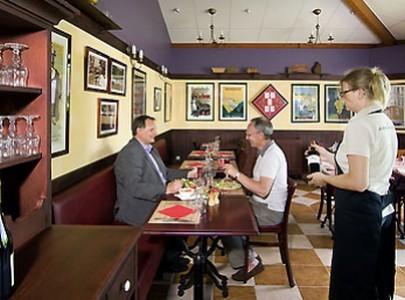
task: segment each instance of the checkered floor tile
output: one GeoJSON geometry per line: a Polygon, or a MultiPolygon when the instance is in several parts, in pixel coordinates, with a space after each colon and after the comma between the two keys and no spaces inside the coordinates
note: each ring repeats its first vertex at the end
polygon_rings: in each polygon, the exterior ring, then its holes
{"type": "MultiPolygon", "coordinates": [[[[297,285],[293,288],[289,287],[285,268],[282,264],[278,249],[274,247],[267,247],[258,243],[254,245],[255,250],[262,258],[266,270],[244,284],[228,279],[229,300],[248,300],[252,299],[263,300],[272,299],[279,300],[327,300],[329,282],[333,240],[327,227],[321,228],[320,221],[316,219],[319,208],[320,191],[301,183],[297,188],[292,204],[289,229],[289,251],[293,272],[297,285]]],[[[177,296],[177,288],[178,276],[169,276],[167,280],[156,281],[150,291],[148,300],[169,300],[180,299],[189,300],[193,299],[193,292],[192,288],[186,291],[183,297],[177,296]]],[[[396,300],[405,300],[405,241],[397,240],[397,249],[396,300]]],[[[217,252],[212,259],[220,272],[229,278],[235,271],[228,265],[226,256],[222,256],[217,252]]],[[[205,299],[212,300],[222,299],[222,293],[208,282],[205,286],[205,299]]],[[[251,241],[263,242],[275,240],[275,235],[262,235],[255,237],[251,237],[251,241]]]]}

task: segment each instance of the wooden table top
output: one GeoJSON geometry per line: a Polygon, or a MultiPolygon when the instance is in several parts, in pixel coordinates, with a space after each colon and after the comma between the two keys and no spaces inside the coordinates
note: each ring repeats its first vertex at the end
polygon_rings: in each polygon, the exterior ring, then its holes
{"type": "Polygon", "coordinates": [[[190,235],[203,236],[208,236],[217,235],[221,236],[240,235],[257,235],[259,232],[255,218],[249,202],[246,196],[238,196],[221,194],[220,199],[220,204],[212,207],[207,206],[207,212],[201,216],[200,223],[198,224],[154,224],[146,223],[144,227],[144,232],[145,234],[186,236],[190,235]]]}
{"type": "Polygon", "coordinates": [[[133,248],[141,234],[141,230],[130,226],[53,225],[39,234],[19,250],[15,255],[16,289],[11,299],[96,299],[100,297],[113,278],[113,274],[117,272],[120,266],[133,248]]]}

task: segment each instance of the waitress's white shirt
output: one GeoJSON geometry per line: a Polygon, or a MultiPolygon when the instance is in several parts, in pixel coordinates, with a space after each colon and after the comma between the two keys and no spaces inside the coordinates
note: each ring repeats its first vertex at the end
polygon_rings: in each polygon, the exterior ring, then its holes
{"type": "Polygon", "coordinates": [[[379,113],[369,114],[383,108],[378,105],[370,105],[359,112],[349,121],[344,134],[342,142],[336,154],[336,161],[344,173],[348,173],[349,168],[347,155],[357,155],[369,158],[369,185],[367,189],[380,195],[384,195],[388,192],[389,186],[389,181],[393,168],[396,156],[398,144],[395,128],[391,120],[383,113],[379,113]]]}

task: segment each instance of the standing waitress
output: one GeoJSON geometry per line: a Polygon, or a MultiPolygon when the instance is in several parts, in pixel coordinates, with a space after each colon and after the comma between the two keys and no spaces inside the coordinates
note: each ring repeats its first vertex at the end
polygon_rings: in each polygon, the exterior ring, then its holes
{"type": "Polygon", "coordinates": [[[319,172],[308,175],[309,183],[318,186],[329,184],[336,187],[335,202],[335,234],[329,295],[330,300],[384,300],[393,299],[395,268],[395,227],[393,219],[392,197],[389,191],[389,181],[392,171],[397,151],[397,140],[395,128],[392,122],[383,112],[390,93],[390,84],[386,76],[377,68],[360,68],[350,72],[340,81],[341,87],[340,96],[344,99],[346,107],[356,114],[349,122],[344,133],[342,142],[336,153],[335,157],[324,148],[315,144],[311,145],[320,153],[322,161],[334,162],[339,175],[331,176],[319,172]]]}

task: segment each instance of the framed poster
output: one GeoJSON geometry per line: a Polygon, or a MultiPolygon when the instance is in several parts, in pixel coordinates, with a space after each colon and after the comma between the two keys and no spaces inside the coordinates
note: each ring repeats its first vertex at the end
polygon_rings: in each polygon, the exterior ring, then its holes
{"type": "Polygon", "coordinates": [[[391,84],[391,91],[389,99],[387,105],[386,109],[384,111],[390,119],[391,119],[395,126],[400,127],[405,127],[405,117],[404,113],[405,99],[405,84],[391,84]]]}
{"type": "Polygon", "coordinates": [[[270,84],[252,101],[252,105],[264,116],[269,120],[273,119],[279,112],[285,108],[288,104],[287,100],[270,84]]]}
{"type": "Polygon", "coordinates": [[[191,121],[210,121],[214,120],[214,83],[186,83],[186,120],[191,121]]]}
{"type": "Polygon", "coordinates": [[[97,137],[99,138],[117,134],[118,130],[118,100],[106,99],[98,99],[98,104],[97,129],[98,127],[97,133],[97,137]]]}
{"type": "Polygon", "coordinates": [[[132,119],[134,119],[139,116],[142,115],[146,114],[146,73],[142,71],[135,68],[133,68],[132,73],[132,119]]]}
{"type": "Polygon", "coordinates": [[[125,95],[126,91],[126,65],[111,58],[110,63],[110,93],[115,94],[121,95],[125,95]]]}
{"type": "Polygon", "coordinates": [[[167,122],[171,121],[172,111],[172,85],[166,82],[165,83],[164,102],[164,122],[167,122]]]}
{"type": "Polygon", "coordinates": [[[219,120],[242,121],[247,119],[247,83],[219,83],[219,120]]]}
{"type": "Polygon", "coordinates": [[[108,88],[108,64],[109,58],[105,55],[98,51],[89,47],[86,47],[85,66],[85,90],[92,90],[104,92],[107,92],[108,88]]]}
{"type": "Polygon", "coordinates": [[[69,113],[70,91],[71,49],[71,36],[61,31],[54,29],[51,33],[51,84],[51,149],[52,157],[56,157],[65,154],[69,153],[69,113]]]}
{"type": "Polygon", "coordinates": [[[159,88],[155,87],[154,90],[154,111],[156,112],[161,110],[162,94],[161,88],[159,88]]]}
{"type": "Polygon", "coordinates": [[[352,114],[346,107],[343,98],[339,94],[340,89],[340,85],[325,85],[324,92],[324,100],[325,100],[324,104],[325,114],[324,119],[325,117],[325,123],[346,123],[351,119],[352,114]]]}
{"type": "Polygon", "coordinates": [[[291,119],[292,123],[308,123],[319,122],[319,85],[315,84],[293,84],[291,90],[291,119]]]}

